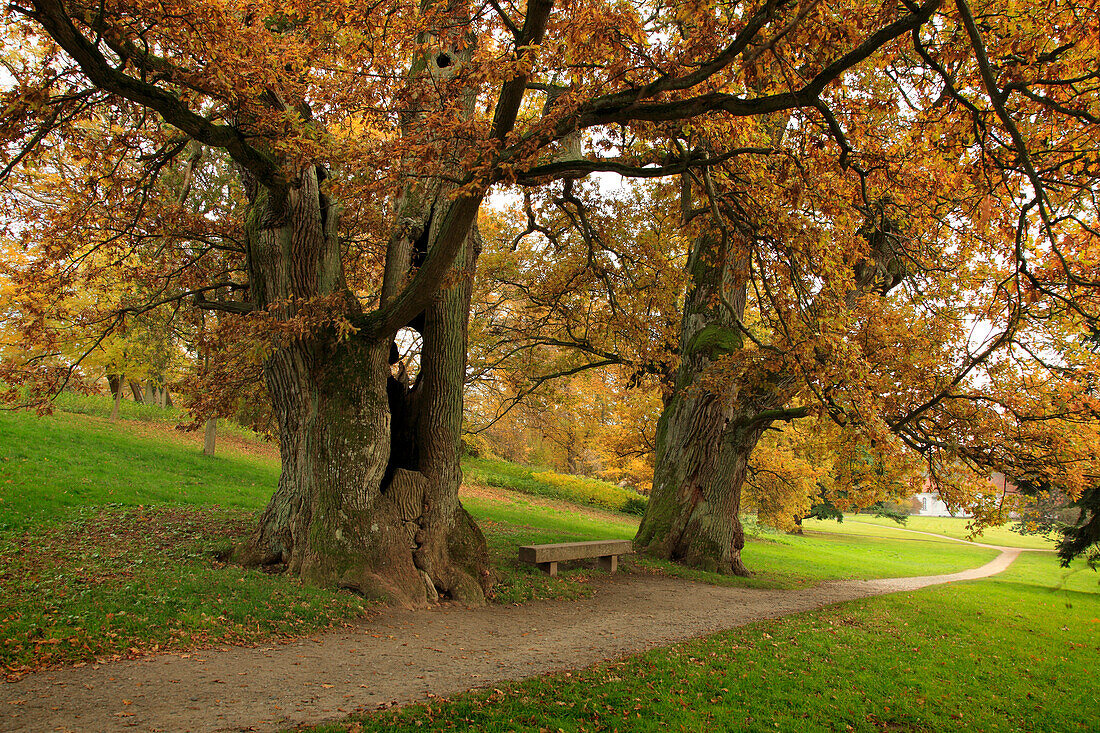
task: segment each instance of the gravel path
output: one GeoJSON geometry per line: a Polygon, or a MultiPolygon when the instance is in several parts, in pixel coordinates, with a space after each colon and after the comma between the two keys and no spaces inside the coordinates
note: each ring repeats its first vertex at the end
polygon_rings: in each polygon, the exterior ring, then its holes
{"type": "Polygon", "coordinates": [[[445,697],[473,688],[560,670],[573,669],[722,630],[868,596],[918,589],[929,585],[981,578],[1001,572],[1021,553],[1019,548],[999,548],[1002,554],[982,567],[947,575],[855,581],[835,581],[800,590],[765,590],[711,586],[670,577],[637,575],[598,576],[592,597],[577,601],[530,602],[521,606],[471,609],[447,605],[428,611],[387,611],[367,623],[310,639],[271,646],[203,651],[185,655],[163,655],[35,674],[0,686],[0,731],[265,731],[341,718],[356,711],[424,699],[428,693],[445,697]]]}

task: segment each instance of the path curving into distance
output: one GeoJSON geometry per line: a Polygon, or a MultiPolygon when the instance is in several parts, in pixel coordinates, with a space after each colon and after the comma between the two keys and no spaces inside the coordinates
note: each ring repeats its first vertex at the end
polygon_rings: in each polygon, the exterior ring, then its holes
{"type": "Polygon", "coordinates": [[[656,575],[596,576],[593,596],[577,601],[533,601],[520,606],[471,609],[448,605],[425,611],[389,610],[362,624],[312,638],[251,648],[231,648],[162,655],[31,674],[16,682],[0,684],[0,731],[272,731],[301,724],[343,719],[347,714],[388,704],[421,701],[426,695],[449,696],[469,689],[592,664],[767,619],[771,619],[860,598],[991,576],[1007,568],[1022,550],[998,547],[1001,555],[981,567],[950,574],[918,577],[832,581],[806,589],[774,590],[720,587],[656,575]]]}

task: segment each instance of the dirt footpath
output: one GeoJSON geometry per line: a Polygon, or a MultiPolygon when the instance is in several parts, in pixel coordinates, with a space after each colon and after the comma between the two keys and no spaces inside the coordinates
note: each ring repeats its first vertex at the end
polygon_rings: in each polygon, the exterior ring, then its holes
{"type": "Polygon", "coordinates": [[[307,640],[269,646],[196,652],[189,656],[165,655],[37,674],[0,686],[0,731],[265,731],[343,718],[346,714],[393,702],[404,703],[423,699],[427,693],[446,697],[471,688],[574,668],[761,620],[779,617],[853,599],[992,575],[1006,569],[1021,551],[1005,548],[997,558],[982,567],[949,575],[858,581],[836,581],[801,590],[763,590],[712,586],[669,577],[633,575],[601,576],[594,581],[594,595],[584,600],[532,602],[521,606],[474,609],[446,606],[428,611],[389,611],[362,625],[307,640]]]}

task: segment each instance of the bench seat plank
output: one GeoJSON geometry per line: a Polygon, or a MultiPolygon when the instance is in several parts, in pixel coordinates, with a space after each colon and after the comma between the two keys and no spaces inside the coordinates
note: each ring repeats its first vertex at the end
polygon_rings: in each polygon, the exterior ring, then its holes
{"type": "Polygon", "coordinates": [[[632,552],[632,542],[628,540],[599,540],[592,541],[524,546],[519,548],[519,557],[521,561],[535,564],[552,576],[557,574],[557,564],[562,561],[593,558],[599,558],[600,566],[612,572],[616,572],[618,555],[632,552]]]}

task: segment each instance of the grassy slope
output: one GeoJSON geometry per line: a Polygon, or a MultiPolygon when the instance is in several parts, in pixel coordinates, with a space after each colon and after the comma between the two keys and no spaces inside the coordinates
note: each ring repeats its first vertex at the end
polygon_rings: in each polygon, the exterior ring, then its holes
{"type": "MultiPolygon", "coordinates": [[[[801,537],[775,533],[750,538],[743,555],[755,574],[752,578],[724,577],[683,568],[670,563],[634,556],[624,558],[623,569],[650,572],[657,571],[718,584],[751,587],[790,588],[830,579],[888,577],[945,573],[980,565],[996,556],[996,551],[929,537],[921,537],[862,524],[854,533],[847,533],[853,525],[824,524],[801,537]]],[[[522,496],[505,494],[497,501],[486,501],[475,497],[462,500],[484,529],[501,568],[530,575],[533,571],[511,560],[520,544],[602,538],[631,539],[637,530],[637,520],[617,513],[581,513],[560,501],[557,508],[533,504],[522,496]]]]}
{"type": "Polygon", "coordinates": [[[0,411],[0,527],[21,527],[66,516],[73,508],[110,504],[133,505],[161,504],[176,505],[216,505],[254,510],[263,506],[278,480],[279,465],[271,459],[235,454],[206,457],[184,443],[166,440],[158,433],[143,434],[142,425],[132,423],[112,424],[103,419],[63,413],[40,419],[27,415],[0,411]]]}
{"type": "Polygon", "coordinates": [[[315,731],[605,731],[698,730],[795,731],[1095,731],[1100,682],[1095,672],[1100,646],[1100,587],[1092,571],[1063,572],[1051,555],[1024,555],[1007,572],[990,579],[864,600],[750,626],[579,671],[533,679],[394,712],[380,713],[315,731]]]}
{"type": "Polygon", "coordinates": [[[565,475],[517,464],[502,460],[481,457],[463,459],[463,469],[467,480],[479,484],[503,488],[512,491],[535,496],[554,498],[590,507],[619,511],[637,516],[644,514],[646,498],[634,491],[599,479],[565,475]]]}
{"type": "Polygon", "coordinates": [[[247,534],[277,481],[279,465],[268,456],[226,451],[214,458],[201,456],[200,437],[180,435],[144,420],[112,424],[101,418],[61,413],[45,418],[0,411],[0,665],[10,673],[51,663],[77,661],[147,649],[188,647],[203,643],[240,642],[307,633],[364,615],[369,610],[362,600],[349,593],[303,587],[290,579],[222,564],[216,556],[247,534]]]}
{"type": "Polygon", "coordinates": [[[791,574],[811,579],[894,577],[946,573],[983,564],[997,555],[996,551],[963,545],[940,539],[908,536],[899,537],[889,530],[881,532],[850,533],[834,526],[817,530],[808,529],[805,536],[782,536],[770,542],[756,541],[745,548],[743,555],[752,568],[763,568],[762,573],[791,574]]]}
{"type": "MultiPolygon", "coordinates": [[[[752,730],[1088,730],[1094,723],[1100,606],[1096,575],[1086,571],[1064,576],[1050,556],[1024,556],[1008,572],[994,579],[863,601],[742,629],[573,674],[532,680],[488,694],[474,692],[440,708],[416,708],[364,721],[364,729],[605,730],[742,728],[752,730]]],[[[302,587],[290,580],[222,565],[213,554],[247,531],[276,481],[278,467],[268,451],[227,452],[213,460],[198,455],[196,439],[64,413],[45,419],[0,412],[0,662],[9,669],[123,653],[130,648],[179,647],[304,633],[370,612],[351,594],[302,587]]],[[[978,564],[991,554],[984,549],[896,532],[891,526],[817,523],[804,538],[773,535],[751,542],[745,557],[760,573],[748,583],[791,586],[821,578],[941,572],[978,564]]],[[[583,593],[589,570],[575,569],[554,580],[514,563],[514,546],[531,542],[633,535],[636,519],[507,494],[463,499],[485,530],[502,580],[499,601],[583,593]]],[[[652,561],[630,560],[636,571],[653,569],[652,561]]]]}
{"type": "MultiPolygon", "coordinates": [[[[1044,549],[1052,549],[1056,544],[1042,536],[1032,535],[1022,535],[1012,530],[1009,525],[988,528],[980,535],[972,537],[968,525],[970,520],[963,518],[910,516],[904,526],[906,529],[936,533],[960,539],[972,539],[976,542],[1013,547],[1044,549]]],[[[846,515],[846,524],[852,522],[876,524],[882,526],[898,526],[892,520],[868,515],[846,515]]]]}
{"type": "MultiPolygon", "coordinates": [[[[291,580],[222,564],[216,554],[246,535],[277,481],[278,465],[269,446],[240,443],[246,450],[223,450],[213,459],[200,455],[201,436],[172,431],[173,416],[148,407],[132,410],[134,420],[113,424],[100,417],[106,406],[84,404],[85,415],[59,413],[46,419],[0,411],[0,663],[12,668],[122,653],[130,649],[259,639],[272,634],[305,633],[370,612],[358,598],[345,592],[304,588],[291,580]]],[[[727,584],[789,587],[833,577],[866,577],[946,572],[983,563],[991,551],[930,539],[889,539],[890,530],[863,526],[862,538],[815,531],[804,537],[773,535],[751,542],[744,555],[758,575],[752,579],[720,578],[637,557],[625,563],[628,570],[669,572],[727,584]]],[[[585,594],[593,571],[575,567],[552,579],[516,560],[516,547],[523,544],[601,538],[629,538],[636,532],[637,518],[497,490],[489,497],[466,495],[464,501],[485,531],[500,582],[495,590],[497,602],[518,602],[535,597],[570,597],[585,594]]]]}

